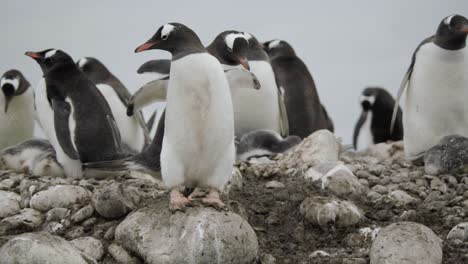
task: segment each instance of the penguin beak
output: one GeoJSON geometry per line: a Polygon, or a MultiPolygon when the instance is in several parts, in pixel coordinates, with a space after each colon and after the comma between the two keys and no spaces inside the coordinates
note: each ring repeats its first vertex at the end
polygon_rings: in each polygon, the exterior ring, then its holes
{"type": "Polygon", "coordinates": [[[4,112],[7,113],[9,105],[14,96],[15,91],[13,86],[10,84],[5,84],[4,86],[3,84],[2,90],[4,94],[5,98],[5,103],[4,112]]]}
{"type": "Polygon", "coordinates": [[[247,59],[245,58],[238,58],[239,62],[246,70],[250,70],[250,67],[247,59]]]}
{"type": "Polygon", "coordinates": [[[42,59],[42,56],[38,53],[29,51],[25,53],[25,55],[30,57],[36,60],[41,59],[42,59]]]}
{"type": "Polygon", "coordinates": [[[461,32],[466,33],[468,33],[468,23],[467,21],[463,27],[462,26],[461,32]]]}
{"type": "Polygon", "coordinates": [[[11,101],[13,97],[14,96],[5,96],[5,102],[4,113],[7,113],[9,105],[9,104],[11,101]]]}
{"type": "Polygon", "coordinates": [[[159,42],[146,42],[135,49],[135,53],[137,53],[151,49],[152,47],[158,43],[159,42]]]}

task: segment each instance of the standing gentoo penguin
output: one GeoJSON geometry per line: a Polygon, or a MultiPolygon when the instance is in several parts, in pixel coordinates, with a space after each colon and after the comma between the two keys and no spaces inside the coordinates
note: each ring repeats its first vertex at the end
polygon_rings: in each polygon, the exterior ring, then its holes
{"type": "Polygon", "coordinates": [[[57,142],[50,141],[57,152],[57,159],[64,169],[65,173],[68,177],[82,177],[81,163],[114,159],[118,157],[120,152],[120,136],[109,106],[102,95],[96,87],[75,64],[72,58],[61,50],[48,49],[41,52],[27,52],[26,55],[34,59],[42,67],[46,88],[47,102],[53,111],[53,126],[49,124],[45,127],[55,129],[55,133],[46,130],[47,135],[56,135],[57,142]]]}
{"type": "Polygon", "coordinates": [[[169,51],[172,55],[172,60],[167,95],[167,102],[165,118],[165,128],[161,156],[161,170],[163,181],[171,190],[170,205],[172,209],[182,209],[189,204],[192,197],[185,197],[181,192],[181,187],[205,187],[211,189],[206,197],[202,199],[203,203],[220,208],[224,206],[219,196],[219,191],[228,181],[231,175],[235,157],[233,112],[229,85],[220,63],[215,57],[209,54],[196,34],[183,24],[175,23],[169,23],[159,28],[154,36],[145,43],[137,48],[136,53],[151,49],[159,49],[169,51]]]}
{"type": "Polygon", "coordinates": [[[360,101],[362,108],[362,113],[357,123],[356,124],[353,136],[353,145],[356,150],[358,145],[360,148],[367,147],[370,145],[390,141],[398,141],[403,139],[402,112],[400,107],[397,114],[396,125],[391,133],[389,128],[392,116],[392,112],[395,105],[395,101],[391,95],[384,89],[377,87],[367,87],[362,93],[360,101]]]}
{"type": "Polygon", "coordinates": [[[283,136],[289,135],[286,111],[284,107],[284,103],[276,82],[274,73],[267,54],[263,49],[261,44],[250,34],[245,32],[244,34],[247,38],[249,43],[249,49],[247,54],[247,58],[249,62],[251,72],[256,75],[262,87],[260,91],[253,91],[245,89],[241,89],[233,91],[233,102],[236,127],[236,137],[240,138],[244,134],[248,132],[260,129],[265,129],[274,131],[279,133],[283,136]]]}
{"type": "Polygon", "coordinates": [[[0,80],[0,86],[2,91],[2,95],[0,95],[0,150],[9,146],[14,145],[33,136],[34,128],[33,94],[31,89],[29,89],[30,85],[20,71],[16,70],[9,70],[3,74],[0,80]]]}
{"type": "Polygon", "coordinates": [[[134,152],[140,152],[146,144],[148,144],[150,140],[147,128],[141,112],[137,112],[134,116],[130,117],[126,115],[129,100],[131,96],[127,89],[100,61],[94,58],[87,57],[80,59],[77,63],[77,65],[96,86],[103,95],[108,103],[118,126],[123,143],[134,152]]]}
{"type": "Polygon", "coordinates": [[[397,104],[406,86],[406,102],[403,116],[404,138],[404,147],[406,156],[411,160],[415,160],[423,156],[428,149],[437,144],[442,137],[455,134],[468,136],[468,109],[465,104],[468,97],[468,49],[465,44],[468,32],[468,21],[465,17],[458,15],[451,15],[442,20],[435,35],[424,40],[417,48],[413,55],[411,64],[404,78],[397,97],[392,122],[396,117],[397,104]]]}
{"type": "Polygon", "coordinates": [[[283,94],[284,102],[288,115],[289,131],[291,135],[297,135],[303,139],[319,129],[327,129],[333,132],[333,124],[325,109],[321,104],[315,84],[313,79],[305,64],[296,54],[292,47],[287,42],[279,40],[274,40],[264,43],[263,47],[268,54],[274,71],[277,83],[283,94]]]}

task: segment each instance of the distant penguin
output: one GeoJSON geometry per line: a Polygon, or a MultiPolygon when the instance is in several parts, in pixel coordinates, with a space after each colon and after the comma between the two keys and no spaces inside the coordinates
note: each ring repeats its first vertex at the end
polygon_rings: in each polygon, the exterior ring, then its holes
{"type": "Polygon", "coordinates": [[[30,84],[19,70],[9,70],[3,74],[0,80],[0,85],[2,93],[0,96],[0,150],[9,146],[14,145],[33,136],[34,130],[34,117],[33,94],[32,90],[30,88],[29,90],[30,84]]]}
{"type": "Polygon", "coordinates": [[[140,152],[146,144],[150,143],[149,133],[142,115],[140,111],[134,114],[136,115],[130,117],[126,114],[128,105],[131,95],[123,84],[97,59],[89,57],[81,58],[77,63],[77,65],[96,86],[103,95],[108,103],[118,126],[122,140],[122,143],[129,147],[134,152],[140,152]]]}
{"type": "Polygon", "coordinates": [[[356,124],[353,136],[353,144],[355,149],[360,148],[364,148],[374,144],[390,141],[398,141],[403,139],[402,113],[401,108],[399,108],[395,127],[391,133],[389,128],[391,123],[392,113],[396,101],[393,98],[385,89],[377,87],[367,87],[362,93],[360,100],[362,111],[361,115],[356,124]]]}
{"type": "Polygon", "coordinates": [[[297,55],[289,43],[281,40],[273,40],[264,43],[263,46],[269,57],[274,71],[277,83],[283,93],[284,103],[288,114],[289,132],[292,135],[296,135],[303,139],[319,129],[327,129],[333,132],[334,128],[333,124],[320,100],[314,81],[307,67],[297,55]]]}
{"type": "Polygon", "coordinates": [[[50,141],[57,153],[57,159],[64,169],[66,176],[71,177],[82,177],[82,162],[92,162],[113,159],[121,157],[120,137],[118,129],[109,106],[103,96],[95,86],[76,65],[71,57],[63,51],[54,49],[48,49],[41,52],[27,52],[26,55],[34,59],[41,67],[44,74],[47,101],[41,101],[41,107],[45,109],[49,107],[53,110],[53,125],[47,124],[48,129],[53,128],[56,132],[46,131],[47,135],[55,135],[57,142],[50,141]]]}
{"type": "MultiPolygon", "coordinates": [[[[460,15],[451,15],[442,20],[435,35],[424,40],[417,48],[413,55],[411,64],[404,78],[397,97],[397,103],[406,87],[406,101],[403,116],[404,138],[404,147],[407,158],[411,160],[416,160],[423,156],[427,150],[437,144],[444,136],[456,134],[468,137],[468,109],[466,102],[468,95],[468,49],[465,44],[468,32],[468,20],[460,15]]],[[[396,119],[397,113],[396,103],[392,122],[396,119]]]]}
{"type": "Polygon", "coordinates": [[[257,130],[245,134],[241,137],[237,146],[237,159],[239,160],[246,161],[254,157],[269,156],[287,151],[301,142],[300,137],[296,136],[289,136],[284,139],[276,132],[269,130],[257,130]]]}
{"type": "Polygon", "coordinates": [[[19,172],[27,173],[38,176],[46,176],[63,177],[64,173],[62,168],[58,163],[55,156],[55,151],[51,144],[47,140],[39,139],[29,139],[13,146],[3,149],[0,153],[0,163],[2,163],[4,169],[7,169],[19,172]]]}
{"type": "Polygon", "coordinates": [[[250,34],[245,32],[244,34],[247,38],[249,43],[249,49],[247,54],[247,58],[250,66],[250,70],[258,79],[262,88],[258,91],[254,91],[245,89],[240,89],[233,92],[233,97],[234,112],[236,127],[236,137],[240,138],[243,134],[260,129],[265,129],[274,131],[279,133],[283,136],[289,135],[287,116],[281,94],[276,82],[274,73],[267,54],[264,50],[262,46],[255,37],[250,34]]]}

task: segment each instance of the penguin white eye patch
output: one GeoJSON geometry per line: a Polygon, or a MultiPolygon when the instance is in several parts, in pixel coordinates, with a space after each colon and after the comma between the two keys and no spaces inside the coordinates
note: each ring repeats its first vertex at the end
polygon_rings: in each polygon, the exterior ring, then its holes
{"type": "Polygon", "coordinates": [[[58,50],[53,49],[55,50],[51,50],[47,52],[46,53],[44,57],[47,58],[49,58],[55,55],[57,51],[58,50]]]}
{"type": "Polygon", "coordinates": [[[175,28],[176,27],[170,24],[165,24],[167,25],[164,25],[161,31],[161,38],[164,40],[166,40],[171,32],[174,31],[175,28]]]}
{"type": "Polygon", "coordinates": [[[86,58],[83,58],[79,60],[78,63],[79,68],[84,68],[84,67],[88,61],[86,58]]]}
{"type": "Polygon", "coordinates": [[[6,84],[11,84],[14,88],[16,90],[18,89],[19,83],[19,79],[17,78],[12,79],[2,78],[0,82],[0,87],[4,87],[2,86],[6,84]]]}
{"type": "Polygon", "coordinates": [[[246,40],[247,42],[247,39],[244,34],[238,33],[233,33],[226,35],[225,40],[226,44],[231,51],[233,48],[234,43],[237,38],[242,38],[246,40]]]}
{"type": "Polygon", "coordinates": [[[452,18],[456,15],[452,15],[450,16],[446,18],[445,17],[444,24],[446,25],[450,25],[452,18]]]}
{"type": "Polygon", "coordinates": [[[362,95],[360,99],[361,103],[366,101],[370,103],[372,105],[374,104],[375,100],[375,96],[370,96],[362,95]]]}
{"type": "Polygon", "coordinates": [[[273,40],[275,41],[271,41],[268,46],[268,49],[272,49],[277,47],[278,46],[279,46],[281,41],[279,40],[273,40]]]}

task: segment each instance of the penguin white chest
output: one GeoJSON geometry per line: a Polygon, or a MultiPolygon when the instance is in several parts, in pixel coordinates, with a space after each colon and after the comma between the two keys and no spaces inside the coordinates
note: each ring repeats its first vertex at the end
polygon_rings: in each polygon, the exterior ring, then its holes
{"type": "Polygon", "coordinates": [[[232,104],[229,86],[220,64],[215,58],[206,53],[188,55],[171,63],[171,77],[168,90],[167,99],[165,131],[161,156],[162,178],[169,188],[177,185],[214,187],[221,188],[229,179],[234,161],[234,126],[232,104]]]}
{"type": "Polygon", "coordinates": [[[360,150],[366,149],[367,148],[374,144],[374,142],[371,128],[372,120],[372,111],[369,111],[366,117],[366,119],[364,123],[361,128],[358,139],[358,143],[357,145],[360,150]]]}
{"type": "Polygon", "coordinates": [[[443,49],[432,43],[422,45],[417,53],[412,75],[409,81],[406,94],[406,105],[403,117],[404,121],[404,137],[405,151],[408,158],[413,159],[420,157],[427,150],[436,144],[444,135],[457,134],[468,136],[468,105],[465,100],[468,96],[468,48],[453,51],[443,49]]]}
{"type": "Polygon", "coordinates": [[[260,90],[246,89],[236,89],[232,91],[235,120],[235,126],[236,136],[239,137],[247,132],[259,129],[268,129],[276,132],[280,132],[280,123],[278,97],[278,91],[273,70],[270,64],[266,61],[250,61],[250,71],[255,74],[260,83],[261,87],[260,90]]]}

